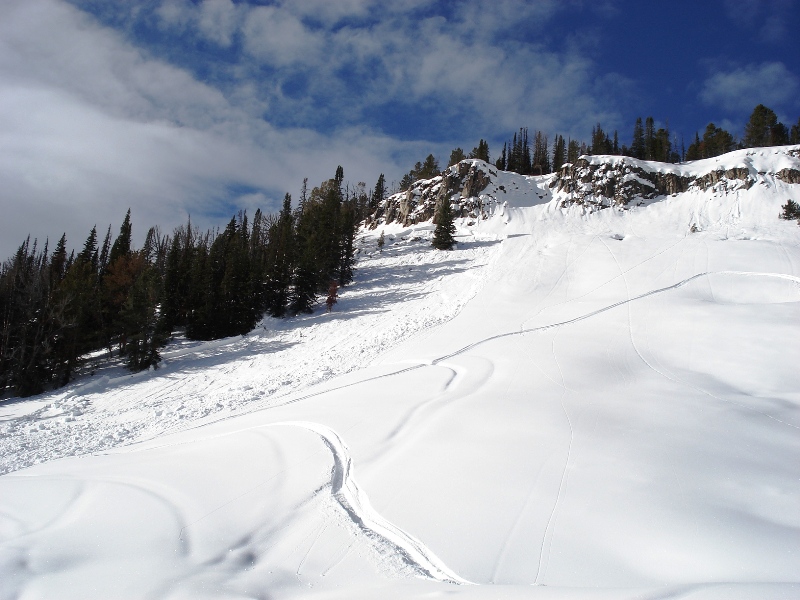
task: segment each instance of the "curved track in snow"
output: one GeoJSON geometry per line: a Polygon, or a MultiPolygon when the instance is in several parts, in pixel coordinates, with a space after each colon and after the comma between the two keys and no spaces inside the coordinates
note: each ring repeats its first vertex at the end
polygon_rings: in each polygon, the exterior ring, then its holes
{"type": "Polygon", "coordinates": [[[669,286],[652,290],[614,303],[569,320],[531,328],[526,328],[488,337],[472,343],[444,356],[434,359],[430,364],[436,364],[454,357],[490,341],[560,327],[585,320],[613,309],[644,298],[680,288],[697,279],[711,275],[757,276],[784,279],[800,284],[800,277],[778,273],[753,272],[745,271],[728,271],[724,270],[701,272],[669,286]]]}
{"type": "Polygon", "coordinates": [[[331,493],[353,522],[370,537],[381,545],[388,547],[407,565],[421,576],[433,580],[456,584],[471,584],[450,569],[429,549],[419,540],[387,520],[375,511],[366,494],[353,477],[354,468],[348,447],[334,430],[318,423],[299,421],[288,421],[269,425],[274,426],[280,425],[298,427],[314,433],[319,436],[331,452],[334,460],[331,481],[331,493]]]}

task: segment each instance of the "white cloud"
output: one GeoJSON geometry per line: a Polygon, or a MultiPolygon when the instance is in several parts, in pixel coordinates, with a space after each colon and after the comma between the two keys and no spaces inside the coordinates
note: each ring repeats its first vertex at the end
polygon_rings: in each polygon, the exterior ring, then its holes
{"type": "Polygon", "coordinates": [[[188,0],[163,0],[156,10],[156,15],[159,17],[162,27],[169,28],[185,29],[195,18],[196,7],[188,0]]]}
{"type": "Polygon", "coordinates": [[[233,33],[238,29],[241,11],[231,0],[204,0],[200,6],[200,10],[198,25],[199,29],[207,38],[223,47],[231,46],[233,33]]]}
{"type": "Polygon", "coordinates": [[[287,11],[274,7],[258,7],[250,10],[243,28],[246,50],[254,57],[265,63],[280,67],[299,64],[316,63],[319,59],[319,53],[322,48],[322,40],[320,35],[311,33],[301,21],[287,11]]]}
{"type": "Polygon", "coordinates": [[[348,178],[371,179],[393,162],[393,141],[365,130],[345,129],[332,139],[307,130],[279,130],[232,103],[222,93],[192,78],[188,73],[143,55],[118,35],[101,26],[76,9],[55,0],[21,0],[6,6],[0,29],[0,212],[0,255],[7,257],[29,232],[40,239],[58,237],[65,230],[71,244],[79,246],[94,223],[102,230],[111,222],[115,229],[129,206],[140,238],[148,226],[158,223],[166,232],[183,221],[189,212],[200,226],[219,224],[206,215],[219,213],[221,202],[250,204],[256,196],[234,197],[230,189],[252,188],[259,198],[273,200],[277,209],[285,191],[296,190],[305,175],[313,182],[332,176],[337,164],[352,165],[348,178]]]}
{"type": "Polygon", "coordinates": [[[744,112],[752,110],[759,103],[775,108],[787,102],[797,103],[797,95],[800,90],[800,79],[780,62],[766,62],[759,65],[749,65],[726,72],[717,72],[706,79],[700,92],[700,99],[706,104],[719,106],[730,112],[744,112]]]}
{"type": "Polygon", "coordinates": [[[329,177],[340,163],[348,180],[372,182],[383,171],[391,182],[429,151],[445,160],[454,144],[471,148],[479,138],[525,126],[575,135],[589,130],[597,120],[612,128],[615,116],[598,97],[598,88],[622,87],[625,83],[612,75],[599,78],[579,51],[561,54],[506,39],[505,16],[515,13],[542,26],[559,4],[551,0],[502,0],[495,9],[502,18],[491,18],[482,2],[459,4],[446,17],[424,17],[436,3],[431,0],[405,0],[386,5],[375,0],[293,3],[253,7],[227,0],[165,0],[136,14],[170,34],[175,31],[230,49],[238,57],[234,63],[213,63],[214,55],[203,55],[211,68],[224,70],[219,88],[199,81],[187,71],[156,58],[63,0],[7,0],[0,26],[0,208],[7,217],[0,222],[0,255],[8,255],[28,231],[38,237],[57,237],[65,229],[72,244],[79,245],[95,222],[103,230],[109,221],[116,226],[130,205],[139,236],[153,223],[168,231],[190,213],[197,225],[218,224],[220,211],[267,202],[277,209],[285,191],[296,191],[306,175],[312,184],[329,177]],[[363,125],[365,114],[381,112],[386,104],[438,122],[467,123],[449,133],[419,134],[417,141],[399,141],[363,125]]]}

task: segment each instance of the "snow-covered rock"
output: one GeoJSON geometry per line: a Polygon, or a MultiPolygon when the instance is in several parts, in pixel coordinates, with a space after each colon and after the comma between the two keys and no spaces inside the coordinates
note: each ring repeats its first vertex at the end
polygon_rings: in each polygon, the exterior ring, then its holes
{"type": "MultiPolygon", "coordinates": [[[[444,200],[455,206],[457,215],[474,220],[486,219],[493,215],[508,191],[535,186],[550,191],[561,206],[577,204],[593,210],[615,206],[623,208],[642,202],[694,190],[710,190],[727,193],[749,189],[756,184],[773,185],[776,181],[800,185],[800,145],[739,150],[720,157],[679,164],[644,161],[628,157],[601,155],[580,157],[574,164],[568,163],[556,173],[543,176],[526,176],[501,171],[481,160],[468,159],[450,167],[437,177],[416,182],[406,191],[394,194],[385,200],[366,221],[366,226],[371,229],[393,223],[407,226],[435,219],[437,207],[444,200]]],[[[539,199],[546,197],[543,190],[539,199]]]]}

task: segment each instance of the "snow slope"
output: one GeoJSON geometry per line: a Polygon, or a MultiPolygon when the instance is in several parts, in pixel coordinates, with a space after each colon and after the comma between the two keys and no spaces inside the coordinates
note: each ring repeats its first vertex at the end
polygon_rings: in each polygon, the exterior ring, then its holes
{"type": "Polygon", "coordinates": [[[507,191],[485,220],[460,222],[458,249],[449,254],[430,249],[431,224],[385,225],[387,246],[377,253],[379,229],[362,234],[358,276],[333,313],[286,321],[267,320],[249,336],[207,344],[175,343],[160,371],[131,377],[110,366],[60,392],[0,407],[0,598],[425,598],[448,594],[468,598],[798,598],[800,591],[800,227],[776,218],[788,197],[800,202],[800,187],[758,172],[797,167],[797,156],[766,149],[749,154],[760,180],[749,188],[718,186],[660,198],[626,209],[565,205],[548,178],[524,178],[500,172],[493,184],[507,191]]]}

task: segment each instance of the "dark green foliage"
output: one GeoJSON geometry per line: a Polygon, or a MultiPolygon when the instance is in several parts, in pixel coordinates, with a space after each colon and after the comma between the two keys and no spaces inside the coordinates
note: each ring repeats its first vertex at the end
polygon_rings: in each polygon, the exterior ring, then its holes
{"type": "Polygon", "coordinates": [[[282,209],[277,219],[273,221],[269,227],[265,261],[266,280],[265,299],[265,309],[272,317],[283,317],[289,303],[289,298],[293,267],[295,263],[295,234],[294,230],[295,218],[291,208],[291,197],[287,192],[285,196],[282,209]]]}
{"type": "Polygon", "coordinates": [[[442,250],[451,250],[455,244],[455,236],[456,228],[454,222],[454,215],[449,200],[443,199],[440,203],[434,219],[436,224],[432,241],[432,246],[437,249],[442,250]]]}
{"type": "Polygon", "coordinates": [[[406,174],[402,177],[400,184],[400,190],[404,191],[410,188],[416,181],[428,179],[432,178],[440,174],[438,160],[430,153],[426,158],[424,162],[417,162],[414,167],[406,174]]]}
{"type": "MultiPolygon", "coordinates": [[[[479,159],[488,162],[490,161],[489,152],[489,147],[488,143],[484,139],[480,139],[478,146],[474,148],[469,154],[468,158],[479,159]]],[[[451,157],[452,160],[452,154],[451,157]]]]}
{"type": "Polygon", "coordinates": [[[792,144],[800,144],[800,118],[798,118],[797,124],[793,125],[791,128],[789,143],[792,144]]]}
{"type": "Polygon", "coordinates": [[[507,170],[507,145],[505,142],[503,148],[501,155],[495,163],[496,167],[501,170],[507,170]]]}
{"type": "Polygon", "coordinates": [[[709,123],[704,133],[702,141],[696,133],[694,142],[688,148],[686,154],[686,160],[694,160],[713,157],[732,151],[736,148],[736,142],[732,135],[724,129],[716,127],[713,123],[709,123]]]}
{"type": "Polygon", "coordinates": [[[744,137],[742,141],[743,147],[756,147],[781,145],[789,143],[789,134],[787,128],[782,123],[778,122],[776,113],[760,103],[754,110],[745,126],[744,137]]]}
{"type": "MultiPolygon", "coordinates": [[[[94,227],[77,255],[67,253],[65,235],[60,238],[52,255],[27,239],[13,257],[0,266],[0,395],[8,391],[25,396],[68,383],[87,353],[116,349],[133,372],[159,366],[159,350],[176,328],[184,327],[188,338],[213,339],[250,332],[265,311],[275,316],[312,311],[319,294],[329,293],[332,281],[339,287],[352,282],[355,262],[354,239],[359,221],[369,202],[364,183],[343,193],[343,169],[339,167],[334,178],[315,188],[308,197],[305,185],[300,208],[293,213],[288,193],[279,215],[266,217],[258,210],[251,221],[244,212],[232,218],[223,232],[199,234],[190,223],[176,229],[171,237],[162,237],[156,227],[150,229],[141,250],[133,250],[130,210],[126,215],[114,244],[109,231],[99,252],[94,227]]],[[[382,174],[372,195],[377,200],[385,195],[385,180],[382,174]]]]}
{"type": "Polygon", "coordinates": [[[543,132],[537,131],[534,136],[533,151],[529,141],[527,128],[520,128],[519,132],[514,134],[511,141],[504,144],[502,152],[495,164],[498,169],[514,172],[525,175],[538,175],[550,173],[552,169],[552,164],[550,156],[548,138],[543,132]]]}
{"type": "Polygon", "coordinates": [[[534,145],[532,159],[532,167],[531,172],[535,175],[540,175],[550,173],[551,169],[550,156],[548,146],[548,138],[541,131],[537,131],[534,138],[534,145]]]}
{"type": "Polygon", "coordinates": [[[378,207],[386,198],[387,194],[385,178],[383,173],[381,173],[371,194],[369,207],[371,212],[378,208],[378,207]]]}
{"type": "Polygon", "coordinates": [[[789,199],[786,204],[781,207],[783,210],[779,216],[783,219],[788,220],[796,220],[800,221],[800,204],[790,199],[789,199]]]}
{"type": "Polygon", "coordinates": [[[131,252],[132,234],[132,227],[130,219],[131,214],[129,208],[120,227],[120,232],[111,249],[108,263],[113,263],[122,256],[126,256],[131,252]]]}
{"type": "Polygon", "coordinates": [[[610,155],[615,153],[614,148],[614,144],[608,134],[604,131],[599,122],[592,130],[592,138],[590,150],[591,154],[596,155],[610,155]]]}
{"type": "Polygon", "coordinates": [[[196,295],[194,299],[195,309],[190,313],[187,324],[187,336],[194,339],[215,339],[245,333],[252,329],[261,313],[253,304],[249,243],[249,229],[246,216],[241,214],[231,220],[223,232],[212,241],[201,271],[194,274],[198,279],[194,287],[196,295]]]}
{"type": "Polygon", "coordinates": [[[567,153],[565,139],[560,135],[556,135],[553,147],[553,153],[552,168],[555,173],[560,170],[562,166],[567,160],[567,153]]]}
{"type": "Polygon", "coordinates": [[[440,171],[438,161],[431,153],[426,158],[421,167],[417,173],[417,179],[429,179],[439,175],[440,171]]]}
{"type": "Polygon", "coordinates": [[[583,153],[582,151],[581,144],[577,140],[573,140],[569,139],[567,146],[567,162],[571,164],[575,163],[583,153]]]}
{"type": "Polygon", "coordinates": [[[457,164],[466,158],[464,151],[459,146],[451,151],[450,157],[448,163],[448,167],[457,164]]]}
{"type": "Polygon", "coordinates": [[[645,136],[644,128],[642,123],[642,119],[639,117],[635,122],[630,150],[630,155],[635,158],[644,159],[646,151],[645,136]]]}

